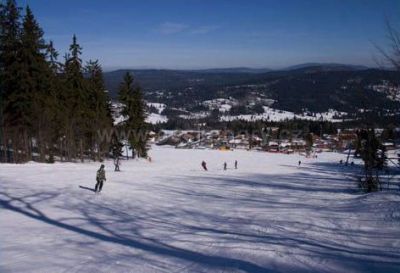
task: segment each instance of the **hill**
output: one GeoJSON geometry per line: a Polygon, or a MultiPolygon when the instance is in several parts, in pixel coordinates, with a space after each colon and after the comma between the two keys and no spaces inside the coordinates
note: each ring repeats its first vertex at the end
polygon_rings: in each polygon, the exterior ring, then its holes
{"type": "Polygon", "coordinates": [[[241,151],[222,152],[215,150],[186,150],[153,147],[150,152],[153,162],[145,160],[124,160],[120,172],[113,172],[113,161],[105,161],[107,180],[101,194],[95,195],[92,190],[98,164],[90,163],[80,164],[68,163],[48,165],[33,163],[21,165],[1,164],[0,224],[1,252],[0,267],[2,272],[259,272],[398,272],[400,257],[399,203],[400,195],[396,190],[359,195],[352,177],[359,173],[361,167],[356,158],[356,166],[347,168],[338,164],[340,159],[345,160],[346,154],[322,153],[315,159],[301,156],[241,151]],[[199,164],[206,159],[209,171],[203,172],[199,164]],[[231,168],[234,160],[240,161],[238,170],[231,168]],[[221,170],[225,160],[228,164],[228,171],[221,170]],[[296,166],[299,160],[303,161],[301,167],[296,166]]]}

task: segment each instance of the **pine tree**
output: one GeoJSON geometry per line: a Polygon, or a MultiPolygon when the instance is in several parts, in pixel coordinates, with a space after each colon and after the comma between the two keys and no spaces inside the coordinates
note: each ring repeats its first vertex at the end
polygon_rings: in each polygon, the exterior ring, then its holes
{"type": "Polygon", "coordinates": [[[365,179],[361,186],[368,192],[380,190],[382,189],[379,178],[379,171],[382,170],[386,163],[386,159],[385,148],[380,142],[378,138],[377,138],[373,129],[363,130],[357,132],[357,142],[356,153],[359,154],[364,162],[365,179]]]}
{"type": "Polygon", "coordinates": [[[0,1],[0,156],[2,161],[21,162],[31,159],[34,150],[39,151],[39,160],[53,162],[57,151],[61,158],[66,157],[70,160],[79,157],[83,160],[85,155],[96,153],[99,160],[107,154],[109,150],[108,140],[100,141],[96,136],[97,130],[112,130],[111,104],[105,89],[101,66],[97,61],[88,63],[88,78],[84,77],[81,57],[82,49],[78,43],[75,34],[68,54],[65,55],[65,65],[61,65],[57,60],[58,54],[52,42],[47,45],[43,37],[43,32],[29,7],[26,8],[26,13],[21,21],[20,10],[15,0],[0,1]]]}
{"type": "Polygon", "coordinates": [[[4,65],[3,58],[2,58],[4,50],[3,46],[5,31],[5,6],[2,1],[1,3],[0,1],[0,57],[1,55],[0,62],[0,159],[1,163],[6,161],[6,150],[4,136],[3,132],[4,132],[3,110],[4,104],[3,106],[4,98],[4,90],[3,83],[4,65]]]}
{"type": "Polygon", "coordinates": [[[133,98],[133,107],[132,112],[134,113],[133,118],[133,122],[132,127],[136,133],[136,139],[134,139],[136,152],[138,157],[143,157],[143,158],[147,157],[147,149],[148,151],[147,142],[147,127],[145,121],[146,117],[146,113],[145,111],[146,107],[145,103],[143,99],[143,95],[140,86],[138,86],[134,89],[133,98]]]}
{"type": "Polygon", "coordinates": [[[147,157],[147,136],[145,118],[145,105],[143,99],[142,92],[140,87],[134,84],[133,78],[128,71],[124,77],[123,82],[120,87],[119,94],[119,100],[124,106],[121,114],[128,119],[124,123],[125,130],[130,132],[128,141],[133,152],[135,154],[139,157],[147,157]]]}
{"type": "Polygon", "coordinates": [[[120,140],[118,138],[116,134],[113,134],[111,149],[111,153],[112,153],[114,159],[116,159],[122,156],[123,152],[123,146],[124,146],[120,140]]]}
{"type": "Polygon", "coordinates": [[[89,61],[86,66],[85,70],[88,75],[88,87],[90,103],[90,107],[89,111],[93,122],[92,123],[91,133],[93,142],[92,145],[92,158],[95,159],[94,151],[97,151],[96,156],[100,162],[109,149],[108,141],[104,139],[99,139],[99,131],[106,131],[110,132],[112,128],[111,105],[110,100],[106,91],[103,76],[102,68],[98,61],[95,61],[89,61]]]}
{"type": "Polygon", "coordinates": [[[46,56],[50,67],[55,76],[62,72],[62,65],[58,60],[59,53],[57,51],[54,46],[53,41],[49,41],[49,42],[46,49],[46,56]]]}
{"type": "Polygon", "coordinates": [[[19,88],[20,77],[19,54],[21,48],[20,35],[21,31],[20,16],[20,10],[14,0],[8,0],[2,8],[1,41],[0,59],[2,63],[1,77],[2,105],[2,117],[3,139],[5,150],[5,154],[7,154],[7,161],[17,162],[21,160],[18,153],[11,154],[11,150],[15,151],[19,150],[24,151],[26,147],[21,139],[21,134],[20,129],[24,127],[26,120],[26,116],[22,113],[24,112],[23,105],[19,104],[16,99],[19,88]]]}
{"type": "Polygon", "coordinates": [[[308,156],[311,153],[313,144],[313,133],[310,133],[310,132],[305,135],[306,147],[306,151],[308,156]]]}
{"type": "Polygon", "coordinates": [[[83,75],[82,62],[80,56],[82,53],[82,49],[78,43],[75,35],[74,34],[72,43],[70,46],[70,53],[67,57],[65,65],[65,81],[66,89],[63,100],[69,106],[67,110],[68,119],[66,122],[66,149],[68,160],[70,160],[76,156],[79,149],[79,156],[82,162],[84,159],[84,147],[87,140],[87,136],[86,134],[90,125],[90,116],[87,111],[89,103],[88,104],[89,99],[83,75]]]}
{"type": "Polygon", "coordinates": [[[67,107],[61,99],[61,95],[64,89],[64,86],[61,81],[60,76],[62,72],[62,64],[58,60],[58,53],[56,50],[52,41],[47,44],[46,51],[46,58],[48,66],[47,67],[46,80],[48,84],[47,102],[46,113],[42,113],[48,117],[48,123],[50,126],[47,133],[48,141],[48,162],[50,163],[54,162],[54,157],[57,152],[57,146],[61,160],[62,158],[62,151],[61,153],[62,144],[61,140],[63,135],[62,132],[65,132],[65,125],[64,121],[65,109],[67,107]]]}
{"type": "MultiPolygon", "coordinates": [[[[46,53],[47,45],[43,38],[43,32],[36,20],[28,5],[23,21],[23,26],[21,36],[20,67],[20,77],[18,97],[18,103],[22,105],[24,114],[28,117],[26,120],[27,131],[29,142],[33,137],[36,139],[37,147],[40,157],[41,162],[45,162],[46,148],[48,145],[50,132],[48,132],[51,127],[50,121],[51,114],[50,110],[54,102],[50,98],[50,87],[49,83],[51,70],[46,60],[46,53]]],[[[28,160],[33,152],[28,149],[28,160]]]]}

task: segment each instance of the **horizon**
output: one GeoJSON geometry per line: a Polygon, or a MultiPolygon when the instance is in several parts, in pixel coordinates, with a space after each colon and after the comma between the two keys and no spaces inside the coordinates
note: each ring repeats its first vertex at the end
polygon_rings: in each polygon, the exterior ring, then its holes
{"type": "Polygon", "coordinates": [[[30,5],[45,33],[45,39],[53,41],[61,56],[66,52],[74,33],[83,49],[83,60],[98,59],[106,71],[121,69],[157,69],[188,70],[241,67],[252,68],[266,68],[276,70],[304,63],[334,63],[374,67],[378,66],[376,60],[379,53],[375,46],[387,46],[385,23],[385,17],[396,27],[400,24],[400,20],[396,15],[400,10],[400,2],[394,0],[376,1],[367,1],[359,0],[350,2],[313,0],[305,3],[294,1],[256,1],[249,3],[242,1],[221,1],[217,3],[209,1],[151,1],[144,3],[140,2],[120,1],[116,4],[106,1],[40,1],[26,0],[17,2],[22,6],[30,5]]]}
{"type": "MultiPolygon", "coordinates": [[[[276,71],[282,71],[284,70],[297,69],[293,67],[302,66],[306,67],[321,66],[326,66],[333,65],[355,67],[365,67],[365,69],[382,69],[377,63],[375,66],[368,66],[359,64],[345,63],[335,63],[331,62],[321,63],[305,62],[307,63],[297,63],[292,65],[281,67],[276,68],[264,67],[263,66],[259,67],[243,66],[231,67],[215,67],[193,68],[180,68],[158,67],[148,67],[144,66],[136,67],[108,67],[104,69],[103,68],[104,72],[111,72],[121,70],[165,70],[188,71],[202,71],[211,70],[238,69],[261,70],[270,70],[271,72],[276,71]]],[[[393,68],[387,67],[383,67],[383,69],[391,70],[393,68]]],[[[268,71],[264,72],[268,74],[268,71]]]]}

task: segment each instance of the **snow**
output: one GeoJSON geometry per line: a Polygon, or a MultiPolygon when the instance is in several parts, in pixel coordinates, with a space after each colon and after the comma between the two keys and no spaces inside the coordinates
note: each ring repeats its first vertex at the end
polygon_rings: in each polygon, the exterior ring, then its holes
{"type": "Polygon", "coordinates": [[[166,104],[161,103],[147,102],[147,106],[149,107],[153,107],[157,109],[159,115],[160,114],[161,114],[163,110],[165,110],[167,106],[166,105],[166,104]]]}
{"type": "Polygon", "coordinates": [[[121,115],[117,115],[119,116],[114,116],[113,119],[113,124],[116,125],[117,125],[127,120],[128,118],[121,115]]]}
{"type": "Polygon", "coordinates": [[[400,272],[400,194],[396,191],[362,194],[357,191],[352,175],[360,171],[360,166],[346,167],[337,163],[347,155],[334,153],[320,153],[317,158],[306,158],[296,154],[288,155],[243,151],[181,150],[164,147],[153,147],[150,153],[153,161],[139,160],[122,161],[121,172],[113,172],[112,161],[105,161],[107,180],[100,195],[95,195],[91,190],[99,163],[56,163],[52,165],[30,163],[22,165],[0,164],[0,272],[386,272],[400,272]],[[209,172],[201,171],[200,164],[202,160],[206,160],[209,172]],[[232,169],[234,160],[238,160],[239,170],[232,169]],[[229,164],[227,171],[221,170],[225,161],[229,164]],[[298,167],[299,159],[303,163],[298,167]]]}
{"type": "MultiPolygon", "coordinates": [[[[166,105],[161,103],[152,103],[148,102],[147,105],[150,106],[157,108],[158,113],[148,113],[145,121],[151,124],[166,123],[168,120],[167,116],[163,115],[161,115],[162,111],[166,108],[166,105]]],[[[129,118],[120,114],[121,110],[122,110],[123,104],[115,102],[112,103],[113,115],[113,121],[114,125],[116,125],[121,123],[127,120],[129,118]]]]}
{"type": "Polygon", "coordinates": [[[200,119],[208,117],[210,114],[210,112],[203,111],[201,112],[196,112],[188,114],[183,115],[179,115],[180,118],[185,119],[200,119]]]}
{"type": "Polygon", "coordinates": [[[166,109],[167,105],[162,103],[148,102],[146,103],[148,107],[154,107],[157,109],[158,113],[149,113],[146,118],[146,122],[152,124],[156,124],[169,122],[167,116],[163,115],[160,114],[166,109]]]}
{"type": "Polygon", "coordinates": [[[306,113],[300,114],[296,114],[292,112],[281,110],[275,109],[264,105],[264,113],[260,114],[245,114],[234,116],[228,115],[220,117],[221,121],[231,121],[236,120],[253,121],[262,120],[276,122],[295,119],[310,120],[318,121],[322,120],[334,122],[341,122],[344,120],[335,118],[335,117],[339,117],[344,116],[348,113],[338,111],[331,109],[329,111],[320,113],[316,113],[315,116],[307,115],[306,113]]]}
{"type": "MultiPolygon", "coordinates": [[[[148,113],[145,120],[148,123],[153,124],[164,123],[168,121],[168,119],[166,116],[154,113],[148,113]]],[[[126,121],[128,118],[121,115],[117,117],[114,117],[114,125],[120,124],[122,122],[126,121]]]]}
{"type": "Polygon", "coordinates": [[[217,109],[221,112],[229,112],[232,107],[233,106],[238,104],[238,102],[236,99],[230,98],[215,98],[217,99],[207,100],[202,102],[203,105],[207,107],[210,111],[217,109]]]}
{"type": "Polygon", "coordinates": [[[227,104],[221,104],[219,110],[221,112],[229,112],[232,107],[231,105],[227,104]]]}
{"type": "Polygon", "coordinates": [[[164,123],[168,121],[168,118],[166,116],[154,113],[150,113],[146,118],[146,122],[152,124],[164,123]]]}

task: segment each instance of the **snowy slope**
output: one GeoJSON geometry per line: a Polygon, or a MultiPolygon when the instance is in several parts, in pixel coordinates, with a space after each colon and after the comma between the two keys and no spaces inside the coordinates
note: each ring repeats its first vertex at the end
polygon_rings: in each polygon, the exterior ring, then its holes
{"type": "MultiPolygon", "coordinates": [[[[164,123],[168,121],[168,120],[167,116],[161,115],[162,111],[166,108],[166,105],[161,103],[152,103],[148,102],[147,105],[153,107],[157,109],[158,113],[147,113],[146,120],[144,120],[148,123],[153,124],[164,123]]],[[[112,104],[114,125],[116,125],[128,119],[128,117],[125,117],[119,113],[121,110],[123,105],[121,103],[113,102],[112,104]]]]}
{"type": "Polygon", "coordinates": [[[305,113],[301,114],[296,114],[292,112],[281,110],[275,109],[264,105],[264,113],[260,114],[246,114],[233,116],[229,115],[224,116],[220,117],[221,121],[231,121],[235,120],[254,121],[260,120],[278,122],[288,120],[296,119],[318,121],[342,122],[343,120],[334,117],[344,116],[348,113],[338,111],[331,109],[329,111],[320,113],[316,113],[315,116],[306,115],[305,113]]]}
{"type": "Polygon", "coordinates": [[[166,116],[154,113],[149,113],[146,118],[146,122],[152,124],[164,123],[168,121],[168,118],[166,116]]]}
{"type": "Polygon", "coordinates": [[[157,103],[147,102],[147,104],[149,107],[153,107],[157,109],[158,113],[149,113],[147,117],[146,118],[146,122],[152,124],[164,123],[168,121],[168,120],[167,116],[161,114],[164,110],[166,108],[166,104],[161,103],[157,103]]]}
{"type": "Polygon", "coordinates": [[[147,106],[156,108],[158,112],[158,114],[161,114],[164,109],[165,111],[166,105],[166,104],[161,103],[147,102],[147,104],[146,102],[147,106]]]}
{"type": "Polygon", "coordinates": [[[309,159],[296,155],[283,155],[241,151],[179,150],[163,147],[154,147],[150,152],[153,162],[135,160],[123,161],[120,174],[112,171],[112,162],[106,162],[107,179],[102,195],[96,195],[91,191],[98,163],[75,164],[69,163],[49,165],[32,163],[23,165],[0,164],[0,272],[252,272],[400,272],[400,196],[398,192],[385,192],[363,195],[357,193],[350,176],[360,169],[341,166],[336,163],[346,155],[323,153],[316,159],[309,159]],[[209,171],[205,172],[200,169],[201,160],[207,160],[209,171]],[[231,166],[236,158],[239,162],[239,170],[233,170],[231,166]],[[221,170],[224,160],[228,163],[228,171],[221,170]],[[298,159],[302,161],[301,167],[297,166],[298,159]]]}

